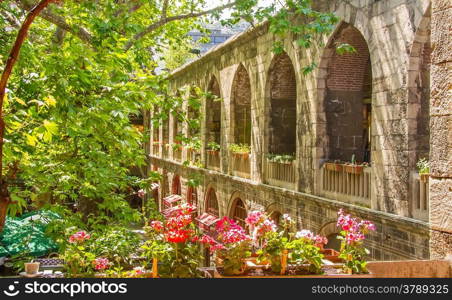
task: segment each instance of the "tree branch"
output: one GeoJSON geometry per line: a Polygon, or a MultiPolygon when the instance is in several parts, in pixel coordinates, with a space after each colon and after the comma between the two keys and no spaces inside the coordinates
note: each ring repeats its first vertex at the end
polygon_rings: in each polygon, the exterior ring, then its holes
{"type": "Polygon", "coordinates": [[[138,33],[126,43],[125,47],[125,51],[128,51],[132,47],[134,43],[142,38],[148,34],[154,31],[171,22],[180,20],[189,19],[195,18],[211,14],[222,11],[228,8],[230,8],[236,5],[237,1],[234,1],[230,3],[223,5],[204,11],[199,12],[180,15],[168,17],[167,18],[166,14],[162,14],[161,18],[157,21],[153,23],[141,32],[138,33]]]}
{"type": "MultiPolygon", "coordinates": [[[[84,42],[88,44],[92,47],[92,43],[93,39],[92,35],[85,29],[82,27],[70,25],[66,22],[64,18],[54,13],[48,8],[42,12],[40,16],[44,19],[54,24],[64,30],[71,33],[79,38],[84,42]]],[[[26,10],[30,10],[34,5],[29,2],[30,1],[24,0],[16,0],[16,3],[22,8],[26,10]]]]}
{"type": "Polygon", "coordinates": [[[16,40],[11,50],[1,77],[0,80],[0,233],[3,229],[4,223],[5,223],[7,208],[10,203],[11,202],[7,183],[3,176],[3,149],[4,141],[5,123],[3,117],[3,106],[6,93],[6,87],[13,68],[18,58],[22,45],[26,38],[30,27],[34,20],[53,0],[43,0],[31,9],[21,27],[19,30],[16,40]]]}

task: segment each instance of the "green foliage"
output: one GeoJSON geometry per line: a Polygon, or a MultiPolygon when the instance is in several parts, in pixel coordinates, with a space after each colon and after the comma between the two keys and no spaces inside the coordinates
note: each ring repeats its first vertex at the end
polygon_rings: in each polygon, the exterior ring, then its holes
{"type": "Polygon", "coordinates": [[[215,151],[219,151],[220,149],[220,144],[217,143],[213,141],[209,141],[211,142],[208,142],[207,147],[208,150],[215,151]]]}
{"type": "Polygon", "coordinates": [[[131,255],[135,253],[141,244],[141,240],[137,234],[123,227],[107,227],[105,230],[93,233],[93,239],[90,245],[91,251],[98,257],[108,258],[110,262],[117,266],[128,266],[132,264],[131,255]]]}
{"type": "Polygon", "coordinates": [[[296,239],[288,243],[287,247],[290,251],[289,258],[289,262],[296,265],[300,267],[308,263],[308,272],[314,274],[321,274],[323,265],[322,260],[324,256],[320,253],[320,249],[311,242],[310,242],[305,239],[296,239]]]}
{"type": "Polygon", "coordinates": [[[355,48],[351,45],[346,43],[343,43],[336,47],[336,53],[340,54],[338,55],[343,55],[349,53],[355,53],[357,52],[355,48]]]}
{"type": "Polygon", "coordinates": [[[229,147],[228,146],[230,152],[237,154],[248,154],[251,152],[251,148],[250,145],[244,144],[236,144],[232,143],[234,144],[230,144],[229,147]]]}
{"type": "Polygon", "coordinates": [[[272,232],[267,232],[264,236],[265,246],[258,250],[257,254],[259,254],[258,261],[264,261],[268,260],[271,264],[272,271],[276,273],[281,273],[281,257],[283,250],[287,249],[288,238],[284,236],[283,231],[279,232],[275,232],[271,231],[272,232]]]}
{"type": "Polygon", "coordinates": [[[424,158],[422,158],[417,162],[417,166],[419,174],[429,174],[430,172],[430,165],[428,160],[424,158]]]}
{"type": "Polygon", "coordinates": [[[272,162],[281,163],[289,163],[295,160],[295,156],[294,155],[284,154],[268,154],[267,157],[268,160],[272,162]]]}

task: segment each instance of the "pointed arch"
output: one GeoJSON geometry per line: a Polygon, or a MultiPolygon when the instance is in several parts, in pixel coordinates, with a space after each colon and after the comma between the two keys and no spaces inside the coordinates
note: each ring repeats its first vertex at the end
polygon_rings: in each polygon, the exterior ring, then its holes
{"type": "Polygon", "coordinates": [[[251,145],[251,106],[251,85],[248,72],[242,64],[240,64],[234,76],[232,87],[231,116],[231,131],[233,135],[233,143],[251,145]]]}

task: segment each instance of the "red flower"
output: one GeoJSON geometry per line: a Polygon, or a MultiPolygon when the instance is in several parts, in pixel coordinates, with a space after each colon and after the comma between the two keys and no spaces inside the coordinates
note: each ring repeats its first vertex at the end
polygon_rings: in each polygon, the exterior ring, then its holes
{"type": "Polygon", "coordinates": [[[74,234],[69,237],[69,243],[81,243],[85,241],[85,240],[89,240],[91,236],[87,233],[84,231],[80,231],[74,234]]]}
{"type": "Polygon", "coordinates": [[[150,224],[153,229],[157,232],[162,232],[164,228],[163,225],[164,224],[160,221],[152,221],[151,224],[150,224]]]}
{"type": "Polygon", "coordinates": [[[110,263],[108,259],[106,258],[98,258],[93,261],[93,265],[95,269],[96,270],[98,271],[107,269],[108,268],[110,263]]]}

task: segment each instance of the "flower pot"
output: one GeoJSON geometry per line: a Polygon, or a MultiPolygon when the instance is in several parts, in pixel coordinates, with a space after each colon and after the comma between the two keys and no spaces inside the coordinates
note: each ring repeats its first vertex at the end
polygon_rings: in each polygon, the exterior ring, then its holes
{"type": "Polygon", "coordinates": [[[342,259],[339,258],[339,252],[333,249],[324,249],[320,251],[324,256],[325,259],[329,261],[334,263],[338,263],[342,262],[342,259]]]}
{"type": "Polygon", "coordinates": [[[40,263],[38,262],[31,262],[29,263],[24,263],[25,270],[26,274],[31,275],[37,274],[39,270],[40,263]]]}
{"type": "Polygon", "coordinates": [[[345,172],[351,174],[356,174],[358,175],[362,173],[363,171],[363,166],[361,165],[345,165],[344,164],[345,172]]]}
{"type": "Polygon", "coordinates": [[[343,166],[342,164],[332,163],[325,163],[324,165],[326,170],[330,171],[341,172],[343,170],[343,166]]]}

